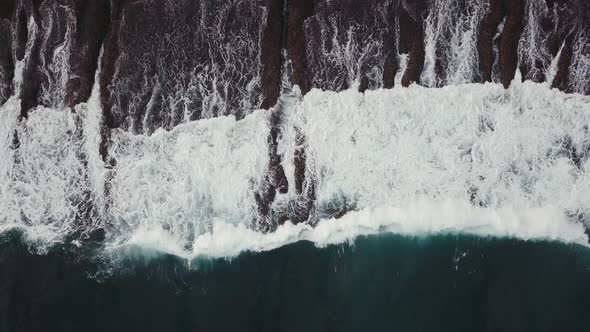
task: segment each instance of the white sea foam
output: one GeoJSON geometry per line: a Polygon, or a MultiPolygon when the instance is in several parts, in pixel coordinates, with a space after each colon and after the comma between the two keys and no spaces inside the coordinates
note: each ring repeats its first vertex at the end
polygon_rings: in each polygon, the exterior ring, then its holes
{"type": "Polygon", "coordinates": [[[139,228],[165,228],[172,239],[180,244],[187,244],[193,236],[207,231],[217,223],[224,222],[249,224],[255,217],[256,209],[253,193],[258,189],[267,169],[268,159],[267,139],[269,132],[267,113],[258,110],[239,122],[233,116],[204,120],[178,126],[170,132],[158,131],[150,136],[136,135],[118,130],[113,132],[110,154],[117,162],[111,182],[110,211],[112,219],[111,240],[117,243],[125,243],[139,228]]]}
{"type": "Polygon", "coordinates": [[[508,91],[495,84],[454,86],[438,89],[414,88],[373,91],[364,94],[350,90],[340,93],[312,91],[299,106],[298,113],[307,141],[311,176],[318,181],[318,198],[320,202],[329,202],[340,196],[345,196],[360,208],[379,206],[403,206],[425,195],[433,199],[466,199],[468,191],[473,192],[475,203],[498,209],[508,204],[518,208],[538,207],[554,205],[568,211],[581,210],[588,212],[590,207],[588,169],[588,155],[582,155],[589,147],[590,97],[567,95],[539,84],[514,84],[508,91]],[[566,146],[570,142],[579,155],[579,164],[575,165],[566,146]]]}
{"type": "Polygon", "coordinates": [[[51,244],[63,240],[65,236],[77,230],[80,226],[81,214],[84,210],[88,193],[90,189],[86,179],[86,168],[83,161],[83,144],[77,115],[68,109],[61,110],[39,107],[30,112],[27,121],[17,121],[20,110],[20,100],[12,99],[0,109],[3,122],[0,156],[0,203],[0,231],[13,228],[25,229],[28,236],[45,244],[51,244]],[[18,140],[14,142],[15,134],[18,140]]]}
{"type": "Polygon", "coordinates": [[[382,234],[394,234],[420,237],[439,234],[445,235],[460,234],[487,237],[502,237],[526,240],[539,240],[560,241],[573,244],[588,245],[583,225],[569,221],[559,208],[551,207],[519,210],[510,208],[494,209],[475,207],[463,201],[434,201],[427,199],[421,199],[405,207],[391,207],[371,208],[350,212],[340,219],[324,219],[314,228],[305,224],[294,225],[289,222],[281,226],[274,233],[264,234],[251,230],[242,224],[216,223],[211,231],[196,237],[191,251],[186,251],[166,232],[161,229],[149,229],[143,228],[137,231],[127,244],[145,248],[156,249],[188,259],[199,257],[234,257],[245,251],[258,252],[267,251],[299,241],[310,241],[319,247],[335,244],[353,242],[359,236],[382,234]]]}
{"type": "Polygon", "coordinates": [[[131,245],[155,249],[188,258],[200,256],[233,256],[245,251],[264,251],[305,239],[321,246],[353,240],[356,236],[384,233],[418,236],[437,234],[468,234],[485,237],[508,237],[526,240],[553,240],[567,243],[588,244],[580,218],[590,215],[590,133],[590,97],[564,94],[543,84],[515,83],[508,91],[495,84],[471,84],[434,89],[417,87],[361,92],[349,90],[338,93],[313,90],[304,99],[296,94],[285,99],[283,129],[279,147],[290,184],[290,192],[278,196],[273,210],[280,210],[286,201],[294,199],[292,155],[295,148],[295,128],[306,136],[307,177],[316,182],[317,206],[312,217],[318,226],[284,224],[270,234],[257,233],[250,227],[257,214],[254,196],[267,172],[269,123],[266,111],[256,111],[237,122],[233,116],[192,122],[148,136],[113,130],[109,154],[117,163],[112,170],[106,169],[98,154],[100,111],[96,100],[69,110],[35,109],[26,122],[18,122],[19,101],[13,98],[2,107],[0,166],[0,231],[15,227],[27,230],[28,235],[49,244],[63,241],[67,235],[80,228],[80,197],[91,197],[102,212],[91,228],[104,227],[107,234],[106,248],[116,249],[131,245]],[[331,219],[330,211],[354,207],[340,219],[331,219]],[[22,145],[17,149],[10,148],[15,130],[22,145]]]}
{"type": "Polygon", "coordinates": [[[425,21],[425,65],[421,77],[421,84],[430,87],[453,84],[459,84],[473,82],[474,78],[478,72],[477,68],[479,62],[477,48],[478,28],[486,8],[479,0],[467,0],[463,2],[455,0],[437,0],[432,3],[433,7],[425,21]],[[441,77],[437,77],[436,61],[442,61],[444,65],[444,72],[441,77]],[[461,8],[465,6],[467,10],[461,8]]]}
{"type": "MultiPolygon", "coordinates": [[[[476,85],[472,84],[438,89],[416,88],[370,91],[363,94],[353,90],[338,93],[314,90],[299,102],[296,95],[283,104],[288,108],[279,150],[284,154],[283,164],[288,175],[293,171],[292,156],[295,144],[295,127],[305,134],[308,157],[308,177],[317,181],[317,226],[285,224],[269,235],[249,229],[248,223],[219,215],[204,232],[195,232],[194,238],[179,240],[178,232],[162,226],[161,222],[138,224],[125,242],[118,242],[113,248],[130,245],[157,249],[186,258],[233,256],[245,251],[266,251],[301,240],[311,241],[319,246],[351,241],[358,236],[385,233],[418,236],[437,234],[467,234],[485,237],[506,237],[527,240],[548,240],[587,245],[588,241],[582,223],[567,216],[572,214],[587,215],[590,211],[590,188],[588,156],[580,156],[577,165],[566,146],[567,142],[578,151],[586,151],[590,143],[587,129],[590,124],[590,98],[578,95],[566,95],[543,84],[515,83],[508,91],[496,84],[476,85]],[[344,201],[357,209],[338,219],[328,217],[321,211],[338,208],[344,201]]],[[[292,185],[288,194],[278,196],[275,208],[296,196],[292,185]]],[[[153,210],[169,211],[169,206],[150,200],[153,210]]],[[[160,159],[153,167],[167,168],[160,159]]],[[[170,218],[170,212],[165,212],[161,218],[170,218]]],[[[243,126],[253,126],[259,119],[243,126]]]]}

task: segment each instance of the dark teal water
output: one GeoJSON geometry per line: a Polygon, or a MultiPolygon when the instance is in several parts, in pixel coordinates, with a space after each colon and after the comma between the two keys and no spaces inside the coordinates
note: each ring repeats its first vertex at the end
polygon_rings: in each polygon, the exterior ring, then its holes
{"type": "Polygon", "coordinates": [[[590,249],[547,242],[527,243],[514,240],[495,240],[461,236],[440,236],[417,239],[390,235],[361,238],[352,245],[340,245],[319,249],[310,243],[302,242],[264,253],[247,253],[233,259],[199,260],[188,263],[172,256],[134,251],[125,259],[114,262],[96,256],[94,249],[56,248],[43,255],[32,254],[16,234],[7,234],[0,241],[0,331],[314,331],[590,331],[590,249]]]}

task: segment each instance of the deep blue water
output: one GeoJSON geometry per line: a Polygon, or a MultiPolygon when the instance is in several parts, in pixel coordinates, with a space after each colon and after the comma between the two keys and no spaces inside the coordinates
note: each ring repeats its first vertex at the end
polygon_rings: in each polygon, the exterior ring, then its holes
{"type": "Polygon", "coordinates": [[[173,256],[131,249],[124,258],[113,261],[100,255],[100,249],[57,247],[45,254],[33,254],[16,233],[2,235],[0,242],[0,331],[315,331],[590,331],[590,249],[547,242],[528,243],[515,240],[482,239],[464,236],[438,236],[426,238],[411,238],[389,235],[358,238],[354,244],[317,248],[311,243],[301,242],[264,253],[245,253],[234,259],[200,259],[189,263],[173,256]]]}

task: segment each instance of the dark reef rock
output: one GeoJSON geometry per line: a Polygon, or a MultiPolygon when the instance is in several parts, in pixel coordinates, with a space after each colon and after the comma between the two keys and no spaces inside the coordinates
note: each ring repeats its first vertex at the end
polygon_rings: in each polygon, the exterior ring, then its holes
{"type": "Polygon", "coordinates": [[[267,6],[266,25],[264,31],[264,36],[262,42],[262,56],[263,62],[262,87],[264,99],[260,108],[268,109],[274,106],[277,102],[280,94],[282,62],[283,34],[285,24],[283,15],[284,5],[284,0],[269,0],[267,6]]]}
{"type": "MultiPolygon", "coordinates": [[[[287,39],[287,53],[291,62],[293,83],[298,85],[302,94],[306,94],[311,88],[311,82],[308,72],[307,44],[304,26],[306,19],[310,17],[313,13],[315,0],[288,0],[287,39]]],[[[295,151],[294,164],[295,162],[295,190],[300,197],[302,193],[302,184],[305,179],[305,171],[306,163],[304,146],[295,151]]],[[[303,142],[305,138],[298,131],[296,141],[303,142]]]]}
{"type": "MultiPolygon", "coordinates": [[[[383,88],[389,89],[394,87],[395,81],[395,77],[399,68],[398,66],[397,51],[397,46],[400,42],[396,40],[395,31],[395,26],[388,28],[387,32],[384,36],[383,41],[383,50],[385,58],[383,66],[383,81],[382,79],[383,88]]],[[[397,7],[393,5],[389,5],[387,8],[385,19],[389,24],[396,21],[396,13],[397,7]]]]}
{"type": "Polygon", "coordinates": [[[76,34],[74,37],[73,46],[70,57],[72,78],[66,83],[65,102],[66,107],[73,107],[77,104],[87,101],[90,96],[95,79],[95,73],[98,67],[100,50],[107,32],[110,13],[110,0],[77,0],[74,7],[76,18],[76,34]]]}
{"type": "Polygon", "coordinates": [[[411,45],[414,35],[414,21],[412,18],[403,7],[404,6],[399,5],[395,10],[395,14],[397,18],[398,32],[397,40],[398,50],[400,54],[408,54],[410,51],[411,45]]]}
{"type": "Polygon", "coordinates": [[[382,87],[385,81],[393,82],[395,65],[386,72],[385,67],[386,61],[390,67],[395,61],[395,17],[394,13],[397,7],[397,1],[385,0],[369,0],[360,2],[348,0],[341,1],[317,0],[312,14],[305,22],[304,27],[307,61],[307,78],[311,87],[325,90],[338,91],[350,88],[356,83],[360,91],[382,87]]]}
{"type": "MultiPolygon", "coordinates": [[[[98,61],[99,53],[107,27],[109,0],[85,1],[57,0],[55,1],[20,1],[13,7],[12,26],[13,34],[16,38],[5,45],[12,45],[11,64],[2,66],[10,69],[9,75],[3,75],[12,79],[14,70],[15,61],[24,61],[23,74],[19,97],[21,98],[21,116],[26,117],[29,110],[39,105],[50,107],[70,107],[87,100],[91,92],[98,61]]],[[[7,59],[6,55],[2,53],[2,60],[7,59]]],[[[5,61],[0,60],[3,65],[5,61]]]]}
{"type": "Polygon", "coordinates": [[[288,0],[288,17],[287,22],[288,26],[287,47],[288,56],[291,63],[293,75],[293,82],[299,86],[304,95],[310,90],[310,84],[307,72],[306,43],[306,37],[304,33],[304,23],[307,18],[313,14],[314,0],[288,0]]]}
{"type": "MultiPolygon", "coordinates": [[[[257,107],[269,109],[277,103],[285,59],[291,62],[292,83],[299,85],[303,94],[314,88],[339,91],[358,83],[359,90],[393,87],[398,68],[397,53],[409,53],[409,61],[402,80],[404,86],[419,82],[424,67],[425,19],[437,2],[433,0],[393,0],[345,1],[313,0],[198,1],[184,0],[174,2],[115,0],[1,0],[0,6],[0,74],[0,101],[5,101],[13,92],[14,67],[17,61],[24,61],[23,78],[19,93],[22,103],[22,116],[26,117],[28,110],[38,105],[53,107],[71,107],[89,98],[99,60],[99,51],[103,48],[100,82],[101,99],[107,128],[123,127],[138,133],[150,133],[159,128],[169,129],[184,121],[231,114],[240,118],[257,107]]],[[[545,53],[518,63],[519,57],[530,56],[519,52],[519,42],[526,25],[539,25],[548,55],[554,56],[563,49],[553,86],[568,92],[580,90],[573,87],[571,67],[575,65],[580,38],[590,39],[590,2],[582,0],[546,0],[541,15],[529,22],[528,3],[523,0],[481,0],[488,9],[479,26],[478,43],[479,71],[473,80],[492,81],[495,61],[499,63],[499,79],[505,87],[509,85],[517,68],[521,69],[524,78],[539,82],[544,81],[549,59],[545,53]],[[497,46],[493,40],[498,33],[497,46]]],[[[435,65],[438,80],[435,86],[447,84],[444,78],[445,58],[437,47],[435,65]]]]}
{"type": "Polygon", "coordinates": [[[275,199],[277,192],[284,194],[288,192],[289,185],[283,168],[281,164],[282,159],[278,152],[278,140],[280,132],[280,121],[282,113],[282,105],[278,104],[272,111],[270,118],[270,133],[268,138],[269,150],[269,162],[268,171],[261,187],[255,193],[255,198],[258,209],[259,217],[257,224],[260,230],[265,231],[269,230],[272,223],[270,219],[271,206],[275,199]]]}
{"type": "Polygon", "coordinates": [[[282,72],[282,51],[284,42],[283,38],[286,27],[284,20],[283,12],[285,4],[283,0],[273,0],[269,2],[266,27],[264,32],[262,54],[264,60],[263,79],[262,83],[264,98],[261,108],[266,109],[271,109],[270,132],[268,139],[269,149],[269,166],[267,175],[261,188],[255,194],[255,199],[257,204],[260,219],[258,223],[262,231],[267,231],[270,224],[269,219],[271,206],[276,196],[276,192],[285,193],[288,191],[288,182],[283,168],[281,164],[282,159],[278,152],[278,138],[280,134],[280,127],[281,105],[276,105],[280,95],[282,72]]]}
{"type": "MultiPolygon", "coordinates": [[[[171,129],[181,123],[211,117],[233,115],[239,120],[257,108],[272,110],[271,130],[268,141],[270,161],[265,183],[256,195],[260,215],[268,221],[276,194],[287,192],[288,184],[277,149],[279,139],[282,108],[280,97],[284,77],[298,85],[303,96],[314,88],[337,91],[352,88],[363,90],[394,87],[396,75],[402,74],[401,86],[417,84],[439,87],[450,83],[447,70],[449,47],[455,28],[446,25],[434,45],[434,82],[420,82],[425,67],[427,32],[427,17],[440,8],[438,0],[227,0],[134,1],[130,0],[0,0],[0,104],[16,93],[21,100],[21,118],[26,118],[29,111],[39,105],[55,108],[73,107],[89,99],[97,71],[103,118],[100,152],[108,168],[116,168],[116,161],[108,158],[110,131],[117,128],[148,135],[160,128],[171,129]],[[399,73],[399,54],[409,54],[405,73],[399,73]],[[22,65],[22,82],[14,87],[16,64],[22,65]]],[[[466,81],[500,82],[508,88],[519,67],[525,80],[544,82],[552,61],[557,61],[557,71],[551,85],[564,91],[590,94],[590,76],[583,59],[590,58],[590,0],[548,0],[534,3],[523,0],[481,0],[477,13],[484,13],[476,28],[478,62],[474,60],[466,81]],[[537,14],[530,16],[531,4],[536,5],[537,14]],[[541,36],[527,43],[531,35],[541,36]]],[[[306,221],[312,212],[315,198],[315,183],[307,171],[306,137],[298,131],[293,187],[299,198],[293,213],[295,220],[306,221]]],[[[454,4],[459,16],[473,14],[475,5],[459,0],[454,4]]]]}
{"type": "Polygon", "coordinates": [[[490,0],[490,6],[488,11],[485,15],[481,26],[479,40],[479,56],[481,75],[483,81],[488,82],[492,80],[492,70],[494,62],[493,47],[493,39],[498,32],[500,24],[504,21],[500,34],[499,56],[500,74],[500,79],[505,88],[509,86],[514,77],[518,64],[518,44],[523,28],[524,1],[520,0],[509,1],[505,0],[490,0]]]}
{"type": "Polygon", "coordinates": [[[428,11],[428,1],[424,0],[402,0],[400,11],[400,34],[408,34],[400,39],[407,38],[401,44],[408,45],[402,48],[407,49],[409,56],[407,67],[402,78],[402,86],[406,87],[414,83],[419,83],[422,72],[424,68],[425,55],[424,34],[424,20],[428,11]]]}
{"type": "Polygon", "coordinates": [[[11,19],[13,15],[15,5],[13,0],[0,0],[0,105],[4,103],[13,93],[13,88],[12,83],[14,75],[14,64],[12,50],[12,42],[11,19]]]}
{"type": "Polygon", "coordinates": [[[506,18],[503,30],[501,36],[499,60],[501,71],[501,81],[505,88],[508,87],[514,78],[518,63],[518,43],[522,32],[524,1],[522,0],[510,0],[506,10],[506,18]]]}
{"type": "Polygon", "coordinates": [[[504,13],[502,0],[490,0],[489,8],[481,24],[478,46],[479,50],[479,59],[481,75],[483,82],[492,82],[492,70],[494,62],[493,47],[493,39],[497,32],[497,28],[504,16],[504,13]]]}
{"type": "Polygon", "coordinates": [[[110,122],[118,127],[128,128],[137,133],[150,133],[160,127],[169,129],[184,121],[232,114],[239,118],[261,105],[272,106],[278,95],[277,84],[280,80],[280,51],[277,55],[282,22],[280,2],[267,0],[221,2],[212,0],[200,1],[183,0],[174,2],[148,1],[143,2],[119,1],[114,5],[109,34],[105,48],[104,70],[101,87],[104,91],[102,101],[106,113],[110,113],[110,122]]]}
{"type": "MultiPolygon", "coordinates": [[[[552,83],[552,87],[557,88],[568,93],[577,92],[586,94],[590,94],[590,83],[585,83],[585,87],[580,87],[574,86],[576,83],[582,83],[590,81],[590,77],[582,78],[578,77],[576,82],[571,79],[578,74],[572,72],[574,61],[575,53],[586,58],[590,58],[590,2],[582,0],[555,0],[554,9],[557,14],[555,31],[552,36],[552,51],[556,53],[561,46],[561,55],[559,59],[557,73],[552,83]]],[[[588,69],[583,69],[582,72],[590,76],[588,69]]]]}
{"type": "Polygon", "coordinates": [[[34,4],[30,1],[22,1],[19,5],[15,14],[18,38],[16,48],[17,59],[25,61],[21,86],[19,97],[21,100],[21,117],[26,118],[29,110],[37,105],[42,104],[39,99],[42,80],[46,77],[42,77],[42,68],[39,68],[40,54],[39,48],[40,38],[36,38],[38,35],[43,33],[43,29],[40,27],[39,4],[34,4]],[[26,55],[29,57],[25,59],[25,48],[30,47],[30,52],[26,55]],[[28,19],[31,18],[30,24],[28,19]]]}
{"type": "Polygon", "coordinates": [[[552,88],[557,88],[563,91],[570,92],[569,82],[570,68],[573,56],[573,41],[574,37],[572,33],[566,37],[563,46],[561,50],[561,55],[559,59],[557,72],[552,83],[552,88]]]}
{"type": "Polygon", "coordinates": [[[406,70],[402,78],[402,86],[407,87],[413,83],[419,83],[420,77],[424,67],[425,56],[424,41],[424,31],[422,18],[415,15],[411,15],[414,16],[410,20],[408,27],[408,31],[413,31],[413,37],[410,39],[409,58],[406,70]]]}

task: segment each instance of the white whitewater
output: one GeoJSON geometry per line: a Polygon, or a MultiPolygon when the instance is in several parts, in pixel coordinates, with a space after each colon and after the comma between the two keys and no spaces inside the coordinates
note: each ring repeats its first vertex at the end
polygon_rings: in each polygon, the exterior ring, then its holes
{"type": "MultiPolygon", "coordinates": [[[[233,216],[225,218],[208,217],[210,228],[193,239],[190,246],[183,245],[174,231],[162,227],[161,222],[136,228],[126,243],[165,251],[187,258],[198,256],[233,256],[245,251],[266,251],[301,240],[311,241],[320,246],[352,241],[359,235],[392,233],[410,236],[425,236],[435,234],[467,234],[485,237],[507,237],[528,240],[551,240],[587,245],[588,239],[583,225],[570,215],[587,215],[590,211],[590,165],[587,155],[576,165],[564,147],[566,139],[580,152],[589,149],[590,97],[564,94],[543,84],[515,84],[508,90],[494,84],[447,87],[441,89],[413,88],[370,91],[363,94],[353,90],[338,93],[315,90],[294,105],[280,146],[285,156],[284,165],[288,175],[292,170],[292,152],[294,148],[294,128],[298,127],[307,137],[309,176],[317,180],[318,208],[317,218],[322,219],[315,228],[308,225],[287,223],[268,235],[249,229],[247,222],[236,222],[233,216]],[[320,211],[347,203],[357,208],[340,219],[333,219],[320,211]]],[[[164,212],[180,204],[161,204],[152,200],[145,205],[164,212]]],[[[295,197],[292,191],[278,199],[275,206],[295,197]]],[[[151,167],[168,168],[169,164],[153,163],[151,167]]],[[[229,199],[237,206],[241,200],[228,195],[229,199]]],[[[171,220],[171,215],[167,212],[161,220],[171,220]]],[[[216,152],[225,156],[228,147],[216,152]]],[[[241,180],[244,187],[251,175],[241,180]]],[[[173,140],[175,132],[165,136],[173,140]]],[[[179,220],[178,226],[187,223],[179,220]]]]}
{"type": "Polygon", "coordinates": [[[588,79],[590,76],[590,44],[588,41],[590,37],[590,32],[586,31],[579,31],[576,35],[575,42],[573,48],[573,56],[572,63],[570,67],[570,77],[571,81],[570,83],[573,88],[573,91],[582,94],[590,94],[590,80],[588,79]]]}
{"type": "MultiPolygon", "coordinates": [[[[18,100],[12,99],[2,107],[2,131],[0,157],[0,229],[21,228],[36,242],[49,245],[62,241],[81,224],[78,215],[82,197],[90,197],[106,207],[90,228],[104,227],[107,232],[107,247],[113,249],[135,245],[164,251],[188,258],[199,256],[234,256],[245,250],[264,251],[303,239],[321,246],[349,241],[360,235],[390,233],[414,236],[437,234],[469,234],[486,237],[509,237],[527,240],[552,240],[587,245],[584,227],[576,217],[590,214],[590,164],[587,153],[576,160],[570,151],[589,151],[590,97],[564,94],[543,84],[515,83],[508,91],[496,84],[472,84],[434,89],[417,87],[361,92],[349,90],[338,93],[313,90],[304,99],[291,98],[291,107],[287,110],[280,147],[287,173],[293,170],[294,128],[298,128],[307,136],[308,176],[316,181],[318,198],[315,219],[322,219],[317,226],[284,224],[271,234],[260,234],[249,227],[256,214],[254,195],[268,168],[268,112],[257,110],[239,122],[232,116],[186,123],[169,132],[161,130],[150,136],[134,135],[124,131],[114,131],[110,153],[117,161],[117,167],[107,171],[97,155],[99,116],[96,100],[78,106],[74,112],[39,108],[31,113],[26,123],[17,123],[18,100]],[[332,219],[328,213],[345,205],[356,208],[340,219],[332,219]],[[13,131],[19,131],[20,149],[11,148],[13,131]],[[110,187],[108,197],[103,186],[107,178],[110,187]]],[[[274,209],[295,197],[292,191],[277,198],[274,209]]]]}
{"type": "Polygon", "coordinates": [[[0,110],[2,121],[2,131],[0,163],[0,230],[17,227],[26,229],[29,236],[48,242],[60,241],[78,228],[77,221],[79,212],[87,202],[87,194],[91,189],[87,180],[87,176],[83,161],[84,139],[78,121],[83,121],[83,115],[79,116],[67,109],[59,110],[40,107],[30,113],[28,121],[17,121],[20,110],[20,101],[12,98],[0,110]],[[20,140],[18,148],[14,147],[13,138],[16,131],[20,140]]]}
{"type": "Polygon", "coordinates": [[[515,82],[508,91],[495,84],[451,86],[440,89],[420,88],[369,91],[364,94],[351,90],[340,93],[312,91],[297,108],[297,115],[307,139],[312,175],[318,182],[318,198],[320,202],[329,202],[341,196],[353,201],[359,208],[396,204],[407,204],[425,195],[433,199],[463,199],[468,191],[473,192],[477,204],[496,209],[508,205],[518,208],[555,205],[569,211],[589,208],[588,156],[581,156],[577,166],[565,145],[569,144],[580,154],[589,149],[590,98],[578,95],[567,95],[539,84],[515,82]]]}
{"type": "Polygon", "coordinates": [[[477,75],[479,63],[477,48],[477,41],[479,25],[487,7],[482,5],[480,0],[466,0],[462,1],[452,0],[438,0],[433,3],[433,7],[425,22],[425,65],[421,77],[421,85],[432,87],[447,85],[453,85],[473,82],[477,75]],[[437,59],[445,65],[441,76],[437,80],[436,64],[437,59]],[[466,7],[462,11],[462,6],[466,7]]]}
{"type": "Polygon", "coordinates": [[[207,232],[220,222],[247,223],[256,217],[256,207],[253,194],[259,187],[268,165],[268,152],[267,141],[269,126],[264,111],[256,111],[238,123],[233,116],[200,121],[179,126],[170,132],[160,131],[149,137],[133,135],[122,131],[115,132],[110,152],[118,164],[113,173],[110,211],[115,233],[120,233],[111,240],[122,245],[140,229],[164,229],[178,244],[187,245],[193,236],[207,232]]]}

